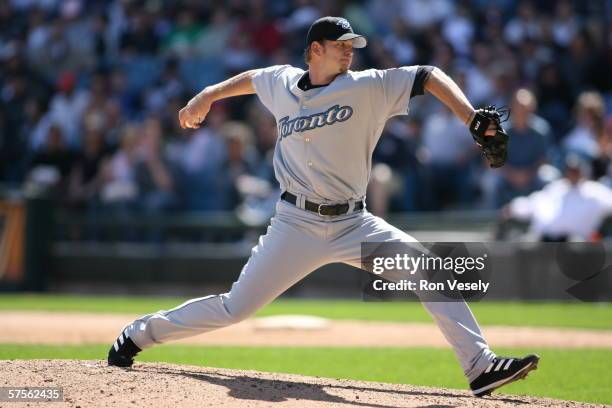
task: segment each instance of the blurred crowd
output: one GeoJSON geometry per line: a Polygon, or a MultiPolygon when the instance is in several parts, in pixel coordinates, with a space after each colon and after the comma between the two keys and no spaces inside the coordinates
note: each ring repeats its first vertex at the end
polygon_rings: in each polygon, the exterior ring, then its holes
{"type": "Polygon", "coordinates": [[[430,95],[411,101],[411,115],[390,120],[376,149],[368,205],[376,212],[438,210],[453,208],[500,208],[518,196],[529,194],[562,177],[566,154],[578,154],[588,163],[583,176],[606,185],[612,176],[612,41],[610,1],[412,0],[315,1],[311,0],[228,0],[224,2],[144,0],[0,0],[0,184],[15,188],[31,184],[52,188],[62,205],[91,212],[159,214],[174,211],[237,211],[253,220],[268,218],[279,192],[270,161],[277,136],[275,121],[255,97],[234,98],[215,104],[204,126],[196,131],[179,129],[176,113],[199,89],[247,69],[287,63],[302,67],[305,36],[310,23],[322,15],[346,16],[356,31],[368,36],[369,47],[355,52],[353,70],[411,65],[435,65],[453,77],[475,106],[490,105],[511,107],[511,117],[505,124],[511,139],[507,166],[498,170],[487,169],[465,126],[430,95]]]}

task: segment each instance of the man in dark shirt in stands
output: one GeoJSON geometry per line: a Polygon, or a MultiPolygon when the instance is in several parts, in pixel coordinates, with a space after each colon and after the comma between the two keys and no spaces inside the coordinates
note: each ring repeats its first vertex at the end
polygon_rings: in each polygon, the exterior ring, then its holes
{"type": "Polygon", "coordinates": [[[506,128],[510,138],[507,161],[496,183],[493,205],[497,208],[501,207],[515,197],[528,194],[542,187],[542,183],[538,175],[538,169],[546,160],[548,147],[551,142],[551,133],[549,124],[543,119],[535,115],[537,101],[533,93],[526,89],[519,89],[514,96],[512,104],[512,114],[510,122],[506,128]]]}

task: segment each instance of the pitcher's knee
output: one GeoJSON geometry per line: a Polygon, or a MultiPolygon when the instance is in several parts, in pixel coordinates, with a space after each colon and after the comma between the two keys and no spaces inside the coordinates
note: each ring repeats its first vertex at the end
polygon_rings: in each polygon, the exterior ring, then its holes
{"type": "Polygon", "coordinates": [[[222,297],[226,312],[227,312],[228,324],[235,324],[240,322],[244,320],[253,315],[256,310],[248,305],[237,305],[233,303],[226,297],[222,297]]]}
{"type": "Polygon", "coordinates": [[[235,324],[240,322],[246,319],[254,314],[254,312],[250,310],[246,309],[238,309],[236,310],[228,311],[229,319],[229,323],[231,324],[235,324]]]}

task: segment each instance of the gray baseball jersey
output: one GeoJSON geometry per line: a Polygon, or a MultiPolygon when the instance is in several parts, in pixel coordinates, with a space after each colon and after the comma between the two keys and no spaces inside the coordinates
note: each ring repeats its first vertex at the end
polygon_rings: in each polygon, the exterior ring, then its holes
{"type": "MultiPolygon", "coordinates": [[[[252,80],[258,96],[276,118],[279,132],[274,161],[275,171],[282,188],[298,196],[295,205],[280,200],[266,234],[260,238],[238,279],[227,293],[193,299],[173,309],[145,315],[126,326],[123,333],[141,348],[221,328],[245,319],[316,269],[328,263],[341,262],[361,268],[361,242],[402,242],[417,245],[414,238],[365,210],[355,211],[350,203],[364,196],[370,173],[372,153],[388,117],[400,114],[406,114],[417,67],[345,73],[326,86],[302,92],[297,84],[304,71],[290,66],[273,66],[259,71],[252,80]],[[317,203],[349,203],[349,212],[339,216],[324,216],[303,209],[305,198],[317,203]]],[[[467,378],[471,381],[489,366],[495,355],[488,346],[466,302],[422,302],[454,350],[467,378]]],[[[380,276],[396,283],[404,277],[391,271],[380,276]]]]}
{"type": "Polygon", "coordinates": [[[253,84],[260,100],[276,118],[279,133],[274,156],[274,169],[282,190],[303,195],[314,202],[345,202],[351,199],[362,199],[365,195],[370,175],[372,154],[388,118],[397,115],[408,113],[408,106],[417,66],[385,70],[349,71],[336,77],[329,85],[304,91],[298,87],[298,82],[304,74],[304,70],[283,64],[260,70],[253,78],[253,84]]]}

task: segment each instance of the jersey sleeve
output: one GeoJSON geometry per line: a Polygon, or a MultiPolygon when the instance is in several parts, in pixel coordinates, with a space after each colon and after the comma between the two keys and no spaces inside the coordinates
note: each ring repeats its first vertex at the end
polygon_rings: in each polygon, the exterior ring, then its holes
{"type": "Polygon", "coordinates": [[[278,103],[275,98],[276,94],[275,89],[279,86],[279,82],[282,81],[281,75],[291,65],[276,65],[258,70],[252,78],[253,86],[257,95],[266,108],[274,114],[278,103]]]}
{"type": "Polygon", "coordinates": [[[408,66],[406,67],[395,68],[384,70],[376,70],[375,73],[378,86],[374,86],[373,95],[374,106],[383,110],[385,115],[385,119],[398,115],[407,115],[409,102],[417,71],[419,66],[408,66]]]}

